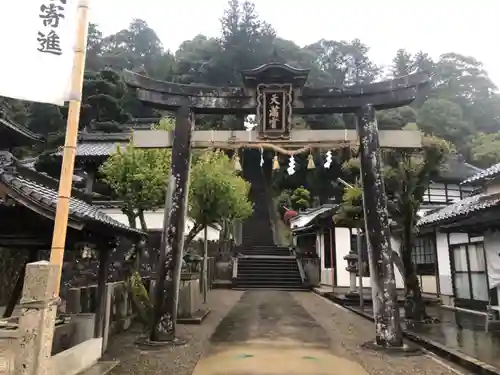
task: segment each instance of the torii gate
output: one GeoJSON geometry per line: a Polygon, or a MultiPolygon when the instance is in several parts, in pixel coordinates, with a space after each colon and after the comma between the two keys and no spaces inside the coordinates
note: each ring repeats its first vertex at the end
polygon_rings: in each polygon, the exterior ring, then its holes
{"type": "Polygon", "coordinates": [[[382,173],[380,147],[417,149],[421,147],[421,134],[417,131],[386,130],[378,132],[375,110],[394,108],[409,104],[429,81],[428,73],[419,73],[387,81],[365,85],[313,88],[305,85],[310,70],[298,69],[282,63],[270,63],[242,73],[243,87],[219,87],[180,84],[155,80],[130,71],[124,71],[126,84],[136,89],[138,98],[147,105],[177,113],[174,133],[163,131],[135,131],[133,135],[133,147],[148,148],[172,147],[172,169],[166,201],[162,247],[156,292],[156,302],[162,302],[164,288],[167,287],[167,301],[156,305],[151,341],[175,341],[175,325],[183,245],[183,237],[188,195],[188,181],[192,148],[270,148],[289,155],[314,148],[333,149],[358,143],[360,149],[366,231],[369,235],[369,249],[376,327],[376,343],[382,346],[392,346],[401,341],[401,332],[397,324],[399,314],[396,302],[396,290],[388,221],[387,200],[382,173]],[[304,130],[292,129],[292,113],[310,114],[356,113],[357,130],[304,130]],[[250,134],[246,131],[194,131],[195,114],[256,115],[258,131],[250,134]],[[387,293],[389,300],[383,296],[387,293]]]}

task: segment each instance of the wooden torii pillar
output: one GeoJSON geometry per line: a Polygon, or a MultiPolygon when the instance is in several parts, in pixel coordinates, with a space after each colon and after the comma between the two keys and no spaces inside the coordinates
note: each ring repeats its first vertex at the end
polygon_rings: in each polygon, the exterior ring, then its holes
{"type": "Polygon", "coordinates": [[[392,348],[403,346],[396,295],[395,277],[390,238],[387,201],[382,173],[381,148],[421,148],[421,134],[417,131],[379,131],[375,115],[376,110],[394,108],[409,104],[415,99],[419,90],[428,83],[429,77],[427,73],[419,73],[387,81],[364,85],[314,88],[305,86],[309,71],[278,63],[270,63],[242,73],[243,87],[214,87],[198,85],[186,85],[159,81],[125,70],[125,82],[135,89],[139,99],[147,105],[178,113],[174,133],[162,131],[134,131],[133,146],[143,148],[172,147],[172,170],[167,197],[158,287],[166,283],[167,303],[162,303],[163,289],[158,288],[154,326],[150,340],[175,340],[175,325],[182,253],[184,221],[187,203],[187,185],[192,147],[203,148],[272,148],[280,150],[317,148],[332,149],[343,143],[347,144],[358,143],[360,148],[366,230],[369,240],[370,269],[376,331],[376,343],[379,347],[392,348]],[[250,135],[245,131],[194,131],[194,114],[206,114],[257,115],[258,131],[250,135]],[[293,114],[308,114],[356,113],[357,130],[298,130],[291,127],[293,114]]]}

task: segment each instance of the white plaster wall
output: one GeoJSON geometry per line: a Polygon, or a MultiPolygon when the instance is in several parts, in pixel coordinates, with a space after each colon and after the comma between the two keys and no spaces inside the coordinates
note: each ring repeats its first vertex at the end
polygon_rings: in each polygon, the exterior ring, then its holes
{"type": "MultiPolygon", "coordinates": [[[[163,230],[163,222],[164,210],[158,210],[156,211],[151,211],[145,212],[145,219],[148,230],[163,230]]],[[[127,216],[118,209],[101,209],[101,211],[116,220],[125,225],[129,225],[127,216]]],[[[219,230],[209,227],[207,231],[207,236],[209,241],[219,241],[219,230]]],[[[193,226],[193,221],[187,217],[186,223],[185,234],[189,233],[189,232],[193,226]]],[[[195,240],[203,240],[203,230],[195,236],[195,240]]],[[[138,229],[140,227],[140,223],[138,218],[136,224],[138,229]]]]}
{"type": "MultiPolygon", "coordinates": [[[[324,269],[323,253],[319,252],[321,259],[321,283],[327,285],[332,285],[332,272],[336,272],[337,282],[337,286],[342,287],[350,287],[350,277],[349,273],[346,269],[347,263],[344,257],[350,252],[351,248],[350,232],[349,228],[335,227],[335,263],[334,270],[328,269],[324,269]]],[[[403,279],[401,273],[395,268],[396,284],[397,288],[404,288],[403,279]]],[[[399,251],[399,244],[396,239],[392,238],[391,243],[394,250],[399,251]]],[[[363,277],[363,287],[370,287],[370,277],[363,277]]],[[[322,236],[317,241],[322,244],[322,236]]],[[[359,279],[357,278],[357,283],[358,284],[359,279]]]]}
{"type": "Polygon", "coordinates": [[[421,275],[423,276],[418,276],[420,277],[420,281],[421,289],[423,293],[432,294],[437,294],[437,281],[435,276],[431,275],[421,275]]]}
{"type": "Polygon", "coordinates": [[[468,243],[469,241],[469,235],[466,233],[450,233],[449,236],[449,245],[459,244],[468,243]]]}
{"type": "Polygon", "coordinates": [[[320,259],[320,276],[321,284],[329,285],[333,285],[332,280],[333,282],[333,274],[334,270],[331,268],[325,268],[324,265],[325,253],[330,251],[330,249],[326,249],[324,242],[324,236],[322,232],[318,232],[316,236],[316,245],[320,259]]]}
{"type": "MultiPolygon", "coordinates": [[[[452,281],[451,276],[451,265],[450,260],[448,243],[447,234],[436,232],[436,247],[439,276],[440,293],[444,295],[451,296],[453,295],[452,281]]],[[[457,237],[450,233],[450,239],[454,238],[455,241],[461,237],[457,237]]]]}

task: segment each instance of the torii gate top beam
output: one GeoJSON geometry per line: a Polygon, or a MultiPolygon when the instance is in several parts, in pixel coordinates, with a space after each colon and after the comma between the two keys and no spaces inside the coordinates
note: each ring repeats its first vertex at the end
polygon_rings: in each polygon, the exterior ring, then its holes
{"type": "Polygon", "coordinates": [[[357,85],[342,87],[323,87],[317,88],[301,86],[307,77],[307,70],[291,68],[284,64],[267,64],[254,70],[242,72],[246,86],[224,87],[184,84],[156,80],[127,70],[124,71],[125,82],[130,86],[137,89],[138,99],[159,109],[174,110],[187,103],[194,113],[205,114],[254,114],[257,105],[255,91],[256,84],[252,85],[252,74],[257,78],[266,79],[267,83],[278,83],[288,77],[288,83],[293,84],[293,113],[302,114],[351,113],[364,105],[371,104],[376,110],[394,108],[409,104],[415,99],[417,94],[429,81],[429,75],[424,72],[414,74],[390,80],[364,85],[357,85]],[[272,71],[274,71],[275,82],[268,82],[273,76],[272,71]]]}

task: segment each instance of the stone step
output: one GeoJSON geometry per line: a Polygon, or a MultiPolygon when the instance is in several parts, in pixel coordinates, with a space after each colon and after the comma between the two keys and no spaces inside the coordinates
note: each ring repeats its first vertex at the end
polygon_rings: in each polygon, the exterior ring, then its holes
{"type": "Polygon", "coordinates": [[[305,287],[301,284],[268,284],[264,285],[256,284],[247,284],[243,283],[241,284],[236,284],[236,288],[243,289],[257,289],[278,290],[301,290],[308,289],[305,287]]]}
{"type": "Polygon", "coordinates": [[[267,251],[248,251],[242,250],[244,251],[237,251],[237,253],[239,253],[245,256],[263,256],[278,257],[282,257],[293,256],[288,252],[267,251]]]}
{"type": "Polygon", "coordinates": [[[255,262],[266,263],[296,263],[296,260],[294,256],[290,254],[256,254],[258,253],[253,254],[237,253],[241,255],[239,255],[239,260],[243,263],[251,261],[255,262]]]}
{"type": "Polygon", "coordinates": [[[239,268],[241,266],[260,266],[272,268],[273,267],[280,266],[280,265],[289,267],[290,266],[297,266],[296,262],[294,259],[290,259],[290,261],[286,260],[287,261],[282,261],[275,259],[269,259],[269,261],[262,261],[262,259],[251,259],[239,258],[238,264],[239,268]]]}
{"type": "Polygon", "coordinates": [[[290,273],[298,271],[300,269],[297,267],[262,267],[240,267],[238,264],[238,274],[246,275],[247,274],[262,274],[279,273],[280,275],[286,273],[290,273]]]}
{"type": "Polygon", "coordinates": [[[241,283],[257,282],[257,283],[261,282],[268,283],[279,283],[284,282],[282,283],[296,282],[300,284],[302,283],[302,279],[301,279],[300,275],[261,275],[255,274],[257,275],[238,275],[238,282],[241,283]]]}
{"type": "Polygon", "coordinates": [[[302,287],[284,286],[286,287],[280,286],[237,286],[232,288],[234,290],[242,291],[251,290],[272,291],[277,291],[298,292],[309,292],[310,289],[306,287],[300,286],[302,287]]]}
{"type": "Polygon", "coordinates": [[[264,264],[266,265],[252,263],[254,264],[238,264],[238,270],[256,270],[269,271],[275,269],[275,270],[284,271],[293,271],[298,269],[298,266],[295,264],[264,264]]]}
{"type": "Polygon", "coordinates": [[[298,286],[302,286],[302,280],[284,280],[268,279],[254,280],[256,279],[248,280],[243,279],[238,281],[237,280],[236,285],[256,285],[254,286],[261,285],[259,286],[268,285],[294,286],[296,287],[298,286]]]}

